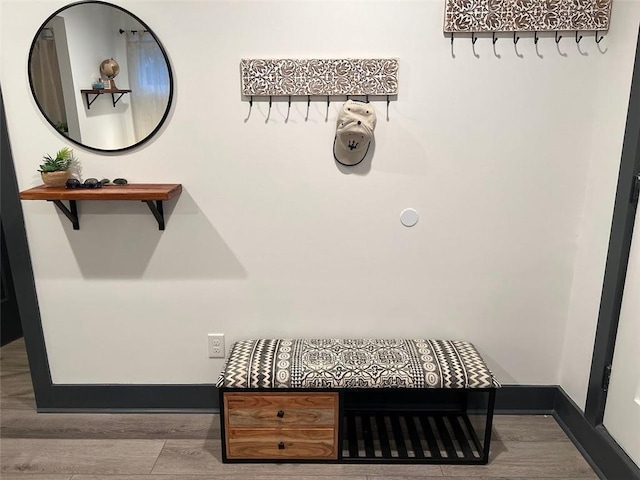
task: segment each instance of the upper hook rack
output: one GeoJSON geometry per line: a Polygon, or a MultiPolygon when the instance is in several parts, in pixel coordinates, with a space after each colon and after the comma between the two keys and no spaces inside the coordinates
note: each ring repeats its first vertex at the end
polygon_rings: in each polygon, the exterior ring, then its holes
{"type": "MultiPolygon", "coordinates": [[[[600,44],[606,35],[601,33],[601,31],[596,30],[594,39],[597,44],[600,44]]],[[[540,31],[534,30],[533,40],[535,45],[538,45],[540,38],[540,31]]],[[[477,32],[473,31],[471,34],[471,40],[473,45],[475,45],[479,37],[477,32]]],[[[579,44],[583,38],[579,30],[575,30],[575,41],[579,44]]],[[[519,42],[520,38],[518,35],[518,30],[513,31],[513,41],[515,46],[519,42]]],[[[559,44],[563,37],[560,33],[560,31],[555,31],[555,43],[559,44]]],[[[492,31],[492,44],[495,45],[499,38],[496,31],[492,31]]],[[[453,47],[453,42],[455,37],[453,32],[450,32],[450,38],[451,44],[453,47]]]]}

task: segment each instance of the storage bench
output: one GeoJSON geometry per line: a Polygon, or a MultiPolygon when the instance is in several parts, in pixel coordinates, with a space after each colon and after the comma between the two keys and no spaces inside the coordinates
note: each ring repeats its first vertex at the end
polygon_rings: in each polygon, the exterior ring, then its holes
{"type": "Polygon", "coordinates": [[[484,464],[488,462],[495,394],[499,385],[473,345],[469,342],[419,339],[256,339],[236,342],[231,348],[218,383],[221,413],[222,457],[224,462],[260,462],[307,461],[320,462],[449,463],[484,464]]]}

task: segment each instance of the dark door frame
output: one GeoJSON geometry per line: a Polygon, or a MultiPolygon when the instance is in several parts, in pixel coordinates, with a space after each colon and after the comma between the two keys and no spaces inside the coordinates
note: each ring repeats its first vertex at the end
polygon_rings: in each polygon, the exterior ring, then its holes
{"type": "Polygon", "coordinates": [[[638,39],[624,139],[607,257],[595,340],[585,410],[585,416],[591,425],[598,426],[603,422],[608,382],[612,363],[623,295],[638,200],[637,196],[640,183],[637,176],[640,172],[640,29],[638,39]]]}
{"type": "Polygon", "coordinates": [[[19,197],[17,183],[7,127],[2,91],[0,90],[0,166],[2,173],[0,177],[0,209],[7,253],[11,266],[13,286],[18,310],[21,321],[35,396],[37,404],[45,400],[47,395],[46,386],[52,384],[38,304],[31,261],[24,224],[22,208],[19,197]]]}

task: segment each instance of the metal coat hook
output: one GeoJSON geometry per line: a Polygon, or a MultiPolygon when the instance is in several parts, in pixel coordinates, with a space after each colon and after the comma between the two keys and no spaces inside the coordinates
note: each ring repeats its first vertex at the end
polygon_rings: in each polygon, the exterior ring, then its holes
{"type": "Polygon", "coordinates": [[[265,119],[265,124],[269,122],[271,112],[272,104],[272,96],[269,96],[269,107],[267,115],[265,119]]]}
{"type": "Polygon", "coordinates": [[[245,122],[247,122],[251,115],[253,103],[253,96],[250,96],[249,102],[249,106],[250,106],[248,114],[245,120],[245,122]]]}
{"type": "Polygon", "coordinates": [[[475,32],[472,32],[472,43],[474,46],[478,38],[477,37],[475,32]]]}
{"type": "Polygon", "coordinates": [[[537,31],[534,31],[534,44],[536,44],[537,45],[539,40],[538,33],[537,31]]]}
{"type": "Polygon", "coordinates": [[[451,32],[451,46],[453,46],[454,38],[454,34],[455,33],[451,32]]]}
{"type": "Polygon", "coordinates": [[[493,45],[495,45],[498,39],[496,36],[496,32],[493,32],[493,36],[492,39],[493,45]]]}
{"type": "Polygon", "coordinates": [[[309,113],[311,100],[311,96],[309,94],[307,97],[307,110],[306,114],[305,121],[308,120],[309,113]]]}
{"type": "Polygon", "coordinates": [[[516,33],[514,30],[513,37],[514,44],[515,46],[518,42],[520,38],[521,37],[517,37],[516,33]]]}
{"type": "Polygon", "coordinates": [[[327,108],[326,112],[325,121],[326,123],[328,120],[329,111],[330,101],[330,97],[331,96],[327,95],[327,108]]]}
{"type": "Polygon", "coordinates": [[[291,96],[288,96],[288,106],[287,115],[285,121],[286,122],[288,122],[290,113],[291,103],[291,96]]]}
{"type": "Polygon", "coordinates": [[[555,42],[558,44],[562,38],[562,35],[559,36],[559,31],[556,31],[555,34],[555,42]]]}
{"type": "Polygon", "coordinates": [[[578,43],[582,40],[583,36],[582,35],[578,36],[579,32],[580,31],[576,31],[575,37],[576,41],[576,43],[578,43]]]}
{"type": "Polygon", "coordinates": [[[602,35],[598,40],[598,33],[600,32],[596,31],[595,36],[595,41],[598,45],[604,38],[604,35],[602,35]]]}
{"type": "Polygon", "coordinates": [[[389,109],[390,101],[390,97],[388,94],[387,97],[386,107],[387,111],[387,121],[389,118],[389,109]]]}
{"type": "Polygon", "coordinates": [[[367,93],[366,97],[366,101],[368,104],[369,100],[369,96],[367,93]]]}

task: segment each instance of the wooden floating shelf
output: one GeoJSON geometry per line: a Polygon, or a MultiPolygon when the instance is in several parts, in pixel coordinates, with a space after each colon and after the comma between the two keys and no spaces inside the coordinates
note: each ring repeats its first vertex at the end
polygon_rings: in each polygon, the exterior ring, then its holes
{"type": "Polygon", "coordinates": [[[129,184],[125,185],[106,185],[101,188],[85,188],[69,189],[65,187],[49,187],[42,185],[20,192],[20,200],[41,200],[52,201],[72,223],[74,230],[79,230],[79,222],[76,201],[94,201],[98,200],[105,201],[109,200],[113,201],[134,200],[145,202],[158,222],[159,230],[165,230],[163,206],[162,202],[175,197],[182,192],[182,184],[129,184]],[[71,208],[66,207],[61,201],[68,200],[71,208]]]}
{"type": "Polygon", "coordinates": [[[43,185],[26,190],[20,193],[20,198],[24,200],[169,200],[182,192],[182,184],[127,184],[125,185],[106,185],[101,188],[90,189],[86,188],[69,189],[65,187],[47,187],[43,185]]]}

